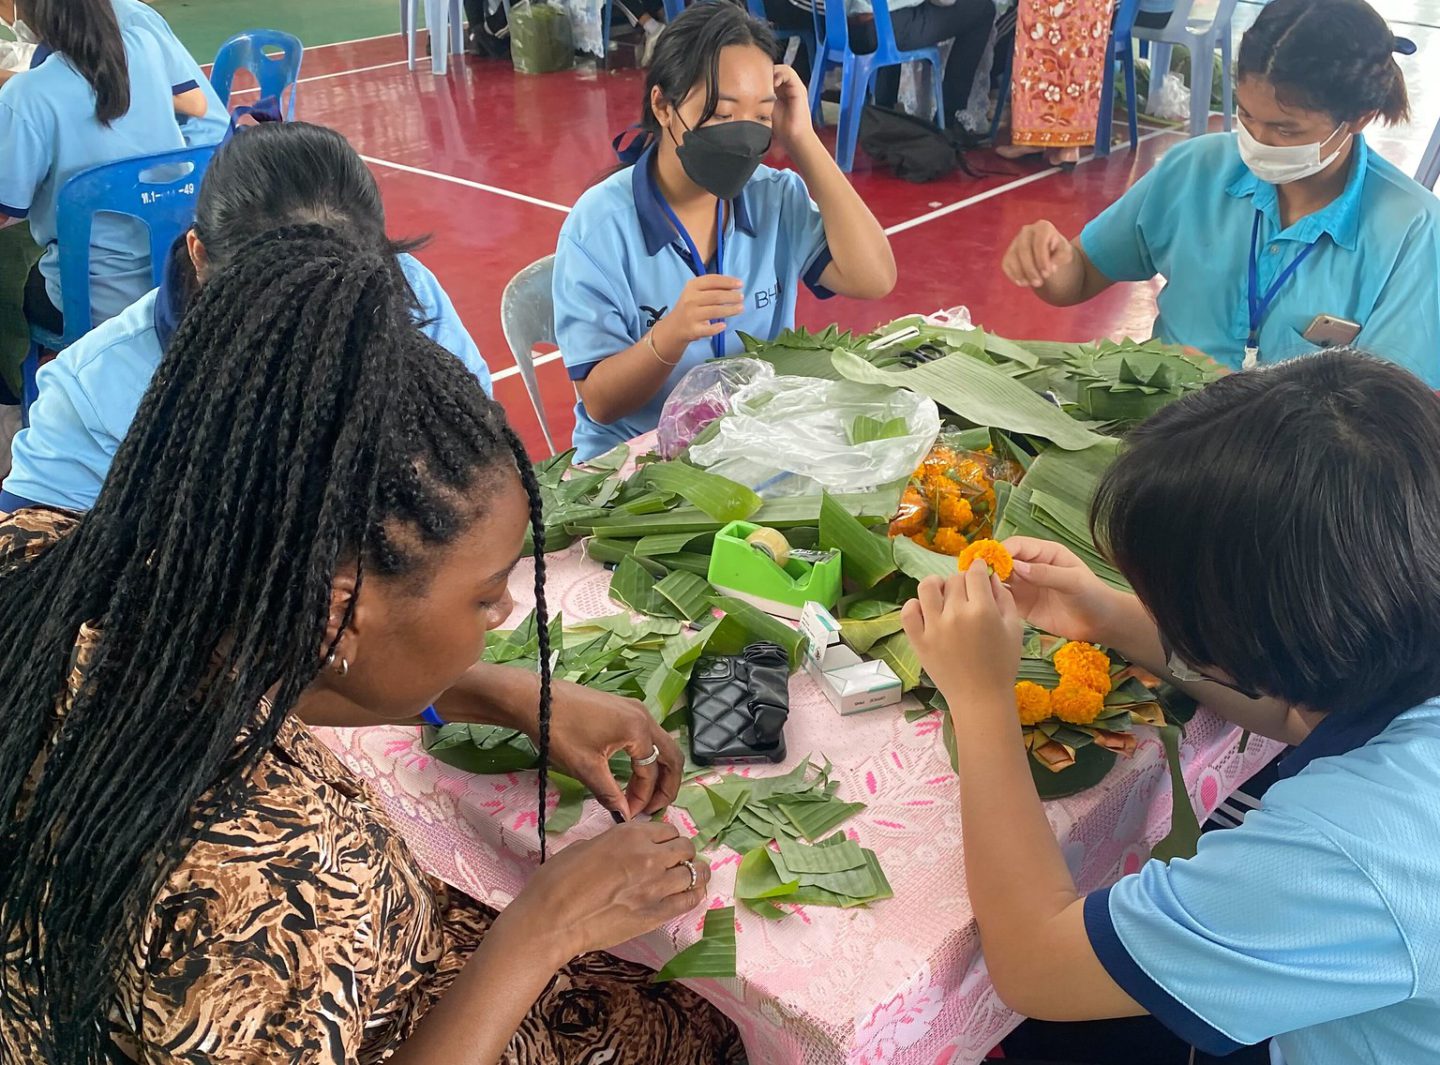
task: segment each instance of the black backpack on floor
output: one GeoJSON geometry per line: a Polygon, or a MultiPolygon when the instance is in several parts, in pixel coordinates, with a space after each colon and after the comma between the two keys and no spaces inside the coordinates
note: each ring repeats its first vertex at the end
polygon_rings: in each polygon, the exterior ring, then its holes
{"type": "Polygon", "coordinates": [[[958,131],[942,130],[928,120],[892,109],[868,103],[862,112],[858,144],[875,163],[891,167],[897,176],[906,181],[921,183],[937,180],[959,169],[971,177],[976,176],[965,160],[958,131]]]}

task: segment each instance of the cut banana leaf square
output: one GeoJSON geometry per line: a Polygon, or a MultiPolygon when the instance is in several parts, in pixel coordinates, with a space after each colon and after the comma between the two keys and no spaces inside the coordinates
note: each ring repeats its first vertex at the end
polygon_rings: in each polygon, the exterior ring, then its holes
{"type": "Polygon", "coordinates": [[[710,910],[706,915],[702,936],[697,942],[679,953],[651,979],[654,984],[678,979],[733,978],[736,974],[737,955],[736,946],[735,912],[733,906],[710,910]]]}

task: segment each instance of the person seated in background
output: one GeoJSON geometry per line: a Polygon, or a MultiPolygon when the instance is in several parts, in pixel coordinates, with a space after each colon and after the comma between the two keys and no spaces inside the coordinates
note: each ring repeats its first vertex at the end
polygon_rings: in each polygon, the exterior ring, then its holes
{"type": "MultiPolygon", "coordinates": [[[[539,670],[479,663],[487,635],[512,612],[509,580],[532,530],[538,619],[546,627],[541,506],[529,458],[501,411],[460,362],[414,328],[411,295],[389,256],[308,225],[270,231],[245,246],[202,287],[161,363],[94,509],[83,517],[38,507],[0,518],[0,663],[8,724],[0,738],[0,807],[6,851],[0,871],[0,1042],[10,1063],[184,1062],[296,1065],[612,1062],[616,1065],[725,1065],[743,1056],[738,1033],[712,1006],[679,985],[653,986],[644,968],[590,952],[623,942],[699,905],[710,878],[691,841],[647,817],[675,798],[684,764],[677,746],[638,702],[549,681],[547,639],[542,633],[539,670]],[[427,876],[368,789],[306,727],[416,724],[430,702],[449,719],[516,726],[588,784],[624,822],[542,864],[502,915],[427,876]],[[625,749],[636,766],[627,795],[611,776],[608,756],[625,749]]],[[[538,826],[544,840],[546,772],[541,768],[538,826]]]]}
{"type": "Polygon", "coordinates": [[[197,88],[205,97],[204,113],[196,114],[194,109],[175,112],[184,140],[188,146],[218,144],[228,131],[230,115],[211,82],[188,49],[182,44],[165,18],[144,0],[111,0],[118,22],[122,29],[133,28],[146,32],[153,38],[164,57],[166,77],[170,79],[172,91],[178,96],[197,88]]]}
{"type": "MultiPolygon", "coordinates": [[[[25,294],[27,319],[56,334],[64,334],[57,240],[56,207],[61,188],[76,173],[104,163],[184,148],[179,116],[201,119],[209,114],[211,96],[193,79],[193,59],[182,71],[151,20],[125,6],[135,0],[34,0],[16,0],[16,12],[40,42],[29,69],[0,87],[0,219],[29,221],[33,237],[44,251],[25,294]]],[[[148,230],[138,219],[103,213],[95,218],[90,247],[91,314],[94,325],[116,315],[152,285],[148,230]]],[[[81,333],[93,323],[85,322],[70,329],[81,333]]]]}
{"type": "Polygon", "coordinates": [[[902,615],[921,662],[950,705],[957,736],[966,879],[990,976],[1005,1004],[1028,1017],[1059,1022],[1150,1015],[1203,1052],[1217,1055],[1273,1036],[1271,1057],[1285,1065],[1440,1061],[1440,919],[1433,904],[1440,852],[1425,843],[1440,832],[1440,483],[1440,398],[1413,374],[1390,363],[1342,349],[1222,378],[1166,407],[1133,432],[1098,488],[1091,517],[1100,543],[1135,591],[1127,595],[1104,584],[1068,549],[1040,540],[1009,540],[1016,564],[1007,588],[981,564],[946,580],[927,578],[902,615]],[[1193,859],[1149,862],[1108,889],[1080,896],[1033,784],[1013,694],[1024,618],[1047,632],[1108,647],[1243,727],[1294,745],[1262,804],[1233,829],[1205,834],[1193,859]]]}
{"type": "MultiPolygon", "coordinates": [[[[947,123],[959,121],[959,115],[966,111],[978,68],[987,48],[996,17],[995,0],[887,0],[897,47],[902,50],[938,46],[953,40],[949,54],[944,59],[944,71],[940,91],[947,123]]],[[[877,43],[872,0],[845,0],[852,50],[861,54],[876,51],[877,43]]],[[[900,66],[890,66],[877,71],[874,84],[874,101],[878,106],[894,108],[899,98],[900,66]]],[[[979,136],[969,135],[968,142],[980,144],[979,136]]]]}
{"type": "Polygon", "coordinates": [[[436,277],[407,250],[415,245],[391,240],[386,234],[383,201],[372,173],[341,133],[301,122],[267,122],[242,128],[215,153],[200,186],[194,227],[173,246],[162,285],[66,349],[38,374],[39,395],[13,445],[13,468],[0,493],[0,512],[37,504],[82,511],[91,508],[151,379],[199,287],[257,233],[300,222],[322,221],[365,249],[387,256],[414,296],[413,313],[427,336],[459,358],[489,393],[491,387],[488,367],[436,277]]]}
{"type": "Polygon", "coordinates": [[[1171,147],[1160,163],[1070,241],[1048,220],[1023,227],[1003,258],[1006,277],[1058,307],[1090,300],[1117,282],[1165,278],[1154,332],[1161,339],[1198,349],[1231,369],[1276,362],[1348,342],[1409,368],[1432,386],[1440,387],[1440,207],[1435,196],[1368,147],[1362,132],[1376,120],[1398,124],[1410,115],[1406,87],[1393,52],[1403,45],[1365,0],[1275,0],[1264,7],[1241,41],[1237,64],[1237,133],[1202,136],[1171,147]]]}
{"type": "Polygon", "coordinates": [[[776,43],[770,28],[731,3],[703,3],[688,8],[661,33],[645,83],[639,136],[620,157],[627,164],[584,194],[562,227],[555,259],[554,294],[557,343],[578,393],[574,444],[582,460],[655,428],[666,397],[688,371],[709,358],[742,351],[741,332],[768,340],[794,325],[798,283],[802,281],[817,294],[880,299],[896,282],[894,258],[882,228],[824,148],[812,127],[805,87],[789,68],[775,65],[776,43]],[[760,164],[773,142],[786,152],[799,173],[760,164]]]}

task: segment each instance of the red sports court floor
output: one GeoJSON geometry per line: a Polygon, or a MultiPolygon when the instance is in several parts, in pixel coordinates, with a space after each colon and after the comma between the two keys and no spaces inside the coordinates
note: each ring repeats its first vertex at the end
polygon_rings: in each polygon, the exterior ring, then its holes
{"type": "MultiPolygon", "coordinates": [[[[611,163],[610,140],[637,117],[642,76],[634,72],[519,75],[508,64],[464,58],[444,78],[406,68],[403,40],[397,35],[307,49],[297,116],[342,130],[372,166],[384,192],[392,235],[432,235],[419,257],[440,277],[496,375],[496,393],[530,447],[544,449],[537,422],[501,331],[498,300],[506,281],[525,265],[552,252],[565,212],[611,163]]],[[[1064,310],[1049,308],[1007,283],[998,268],[1010,237],[1022,224],[1044,216],[1073,232],[1133,183],[1183,136],[1170,130],[1142,130],[1144,140],[1136,153],[1120,147],[1108,160],[1087,161],[1071,172],[1000,160],[987,152],[971,156],[983,178],[956,177],[926,185],[906,184],[858,159],[853,180],[891,236],[899,267],[899,284],[887,300],[869,303],[838,299],[823,303],[802,294],[799,323],[865,329],[903,314],[966,304],[977,322],[1006,336],[1083,340],[1103,336],[1149,336],[1156,285],[1120,285],[1086,306],[1064,310]]],[[[1434,0],[1405,0],[1395,28],[1420,42],[1422,51],[1405,62],[1418,119],[1412,127],[1372,135],[1372,144],[1403,168],[1412,171],[1440,111],[1440,71],[1425,54],[1440,45],[1434,0]]],[[[562,366],[553,359],[538,368],[548,416],[558,444],[569,440],[573,393],[562,366]]],[[[1237,18],[1247,23],[1259,8],[1242,4],[1237,18]]]]}

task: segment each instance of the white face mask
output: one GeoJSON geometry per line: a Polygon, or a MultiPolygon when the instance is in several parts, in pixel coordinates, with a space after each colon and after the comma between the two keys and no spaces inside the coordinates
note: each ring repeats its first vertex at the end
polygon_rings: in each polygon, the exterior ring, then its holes
{"type": "Polygon", "coordinates": [[[1344,127],[1343,123],[1322,142],[1293,146],[1275,146],[1263,144],[1254,138],[1242,120],[1236,123],[1239,151],[1243,161],[1256,177],[1269,184],[1280,185],[1295,182],[1322,172],[1338,158],[1346,143],[1343,137],[1333,152],[1322,156],[1323,149],[1344,127]]]}
{"type": "Polygon", "coordinates": [[[0,25],[3,25],[12,32],[19,44],[39,44],[38,39],[24,22],[17,17],[15,23],[9,23],[0,17],[0,25]]]}

